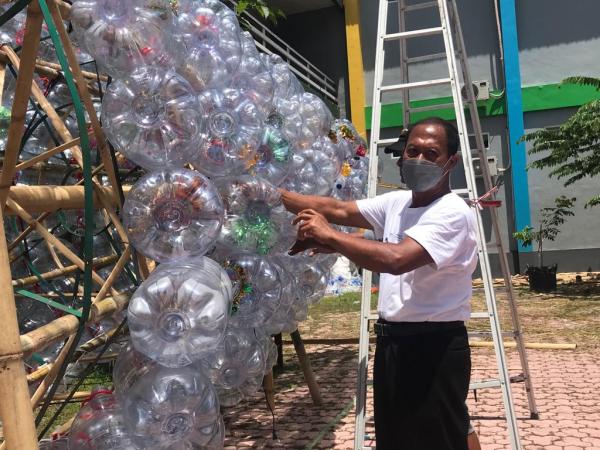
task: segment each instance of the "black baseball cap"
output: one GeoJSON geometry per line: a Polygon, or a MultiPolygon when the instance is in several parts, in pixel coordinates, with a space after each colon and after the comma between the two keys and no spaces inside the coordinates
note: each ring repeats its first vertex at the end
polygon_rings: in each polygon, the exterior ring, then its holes
{"type": "Polygon", "coordinates": [[[393,156],[397,157],[401,156],[405,149],[408,138],[409,130],[405,128],[401,132],[397,141],[389,145],[384,148],[384,153],[389,154],[393,154],[393,156]]]}

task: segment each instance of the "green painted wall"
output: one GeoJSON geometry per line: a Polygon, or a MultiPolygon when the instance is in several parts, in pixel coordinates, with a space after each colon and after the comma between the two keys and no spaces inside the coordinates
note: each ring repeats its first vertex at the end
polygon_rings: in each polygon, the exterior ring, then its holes
{"type": "MultiPolygon", "coordinates": [[[[588,86],[561,84],[547,84],[549,85],[532,86],[522,88],[522,100],[524,112],[549,110],[572,107],[576,107],[595,99],[600,99],[600,91],[588,86]]],[[[478,101],[478,109],[481,117],[505,115],[506,111],[503,94],[499,92],[492,92],[489,100],[478,101]]],[[[390,128],[402,126],[402,107],[401,103],[382,105],[381,128],[390,128]]],[[[411,121],[416,121],[434,115],[447,119],[455,119],[455,113],[451,107],[438,110],[418,112],[411,114],[411,121]]],[[[422,100],[411,102],[412,107],[428,106],[438,104],[445,104],[452,103],[452,97],[443,97],[434,99],[422,100]]],[[[365,117],[368,130],[371,126],[372,107],[368,105],[365,109],[365,117]]]]}

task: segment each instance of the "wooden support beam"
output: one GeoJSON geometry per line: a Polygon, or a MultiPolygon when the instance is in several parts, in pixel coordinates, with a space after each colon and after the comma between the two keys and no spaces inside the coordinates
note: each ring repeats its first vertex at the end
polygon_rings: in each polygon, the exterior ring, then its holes
{"type": "Polygon", "coordinates": [[[38,163],[46,160],[55,155],[73,147],[80,144],[80,138],[77,138],[70,141],[48,150],[39,155],[38,155],[19,164],[14,168],[17,171],[23,170],[32,166],[38,163]]]}
{"type": "MultiPolygon", "coordinates": [[[[4,227],[0,227],[0,315],[2,322],[0,329],[0,419],[3,423],[4,444],[12,450],[30,450],[38,448],[37,437],[24,366],[22,350],[19,340],[19,333],[14,295],[11,280],[9,257],[4,227]]],[[[4,167],[0,176],[0,223],[4,222],[4,207],[8,192],[8,188],[12,182],[20,144],[24,129],[25,117],[29,99],[29,92],[33,77],[33,69],[39,44],[42,21],[42,15],[37,1],[28,5],[25,29],[24,45],[22,51],[23,56],[26,60],[16,82],[16,89],[11,114],[11,119],[5,151],[4,167]]]]}
{"type": "MultiPolygon", "coordinates": [[[[78,318],[70,314],[58,318],[53,321],[30,332],[20,336],[21,350],[25,356],[29,356],[31,353],[40,351],[52,343],[68,337],[76,332],[79,322],[78,318]]],[[[107,298],[92,305],[89,318],[87,323],[93,323],[110,316],[121,310],[127,305],[128,297],[121,295],[120,296],[107,298]]],[[[25,374],[22,378],[25,379],[25,374]]]]}
{"type": "Polygon", "coordinates": [[[306,383],[307,383],[313,402],[316,406],[320,406],[322,404],[322,400],[319,387],[314,376],[310,362],[310,361],[306,353],[302,339],[298,330],[294,330],[291,334],[292,341],[302,369],[306,383]]]}
{"type": "MultiPolygon", "coordinates": [[[[13,280],[11,285],[15,288],[21,288],[34,285],[39,282],[40,277],[44,280],[50,280],[80,271],[79,267],[76,265],[70,265],[61,269],[57,269],[43,273],[38,276],[34,275],[13,280]]],[[[104,257],[95,258],[93,262],[93,267],[96,269],[108,266],[116,262],[118,257],[116,254],[104,257]]]]}
{"type": "MultiPolygon", "coordinates": [[[[83,209],[85,204],[84,199],[84,190],[83,186],[77,186],[73,185],[65,186],[41,185],[37,186],[30,186],[19,185],[15,186],[11,186],[9,192],[9,198],[13,200],[17,203],[30,214],[46,212],[52,212],[60,210],[72,210],[83,209]]],[[[102,207],[102,203],[99,197],[103,191],[108,201],[112,202],[112,207],[116,206],[116,198],[110,193],[112,189],[105,187],[100,187],[94,193],[94,206],[97,210],[102,207]]],[[[6,215],[16,214],[15,212],[7,210],[6,215]]],[[[110,218],[114,220],[115,216],[110,218]]]]}
{"type": "Polygon", "coordinates": [[[120,204],[120,198],[116,190],[119,185],[116,172],[115,172],[108,146],[106,137],[99,121],[86,83],[70,39],[64,24],[63,18],[55,0],[50,0],[48,4],[52,17],[54,21],[75,80],[79,94],[88,114],[92,129],[96,139],[96,145],[110,183],[115,190],[112,191],[120,204]]]}
{"type": "MultiPolygon", "coordinates": [[[[68,259],[74,264],[78,266],[82,272],[85,268],[85,262],[74,253],[61,241],[47,230],[45,226],[34,220],[32,216],[27,213],[23,208],[10,198],[7,199],[7,206],[12,210],[27,223],[34,226],[36,230],[44,239],[50,243],[64,255],[68,259]]],[[[92,271],[92,280],[101,286],[104,285],[105,280],[94,271],[92,271]]],[[[112,295],[118,295],[118,292],[111,288],[112,295]]]]}
{"type": "MultiPolygon", "coordinates": [[[[2,171],[0,175],[0,208],[5,209],[5,204],[8,193],[8,188],[11,184],[15,174],[15,170],[22,138],[25,128],[25,120],[32,87],[38,87],[33,81],[33,74],[35,63],[35,58],[38,52],[43,17],[38,3],[34,2],[29,5],[25,26],[24,42],[21,54],[23,58],[23,64],[19,66],[14,98],[11,113],[11,122],[9,126],[2,171]]],[[[3,48],[7,55],[11,54],[18,58],[10,47],[4,46],[3,48]]]]}

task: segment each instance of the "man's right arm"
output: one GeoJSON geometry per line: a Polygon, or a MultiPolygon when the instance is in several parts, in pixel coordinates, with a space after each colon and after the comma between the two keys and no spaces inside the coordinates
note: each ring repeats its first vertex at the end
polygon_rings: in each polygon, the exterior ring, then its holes
{"type": "Polygon", "coordinates": [[[329,222],[341,225],[368,229],[372,229],[372,226],[360,212],[358,207],[355,201],[343,201],[335,199],[331,197],[303,195],[282,189],[279,190],[281,194],[283,203],[287,210],[295,214],[306,209],[312,209],[323,215],[329,222]]]}

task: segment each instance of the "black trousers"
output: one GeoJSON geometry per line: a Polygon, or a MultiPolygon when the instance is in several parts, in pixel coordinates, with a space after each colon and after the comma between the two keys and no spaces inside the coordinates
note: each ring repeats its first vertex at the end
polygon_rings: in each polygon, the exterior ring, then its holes
{"type": "Polygon", "coordinates": [[[466,328],[462,326],[456,329],[429,332],[403,336],[377,336],[374,370],[374,395],[376,442],[376,450],[467,450],[468,412],[465,404],[470,379],[471,361],[466,328]]]}

